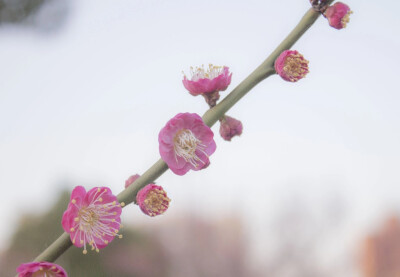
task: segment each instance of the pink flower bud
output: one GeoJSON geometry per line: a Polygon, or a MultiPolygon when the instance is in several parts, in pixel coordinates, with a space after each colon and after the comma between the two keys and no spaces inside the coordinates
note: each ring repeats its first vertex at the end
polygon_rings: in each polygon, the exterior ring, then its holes
{"type": "Polygon", "coordinates": [[[141,176],[138,174],[137,174],[130,176],[125,182],[125,188],[127,188],[129,186],[139,178],[141,176]]]}
{"type": "Polygon", "coordinates": [[[166,192],[164,191],[162,187],[154,184],[147,185],[138,192],[136,197],[137,203],[142,211],[147,215],[153,217],[162,214],[168,209],[170,200],[167,196],[166,192]]]}
{"type": "Polygon", "coordinates": [[[328,19],[329,23],[333,28],[340,29],[345,28],[350,19],[350,15],[352,12],[349,7],[349,6],[345,4],[340,2],[336,2],[334,5],[328,7],[325,12],[324,14],[327,19],[328,19]]]}
{"type": "Polygon", "coordinates": [[[227,141],[231,141],[231,139],[235,136],[239,136],[242,134],[243,126],[241,122],[241,121],[225,115],[220,121],[221,122],[220,129],[220,134],[223,139],[227,141]]]}
{"type": "Polygon", "coordinates": [[[301,79],[304,78],[309,71],[308,66],[308,62],[298,51],[294,50],[284,50],[280,55],[275,62],[275,70],[284,80],[292,82],[296,82],[301,79]]]}

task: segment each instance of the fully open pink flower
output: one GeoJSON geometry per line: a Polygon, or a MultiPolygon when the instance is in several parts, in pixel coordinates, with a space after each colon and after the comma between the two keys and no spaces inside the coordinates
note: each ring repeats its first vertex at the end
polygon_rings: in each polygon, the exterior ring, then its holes
{"type": "Polygon", "coordinates": [[[232,73],[229,73],[229,67],[223,66],[215,66],[210,64],[208,69],[206,71],[203,66],[195,68],[191,67],[191,73],[192,77],[190,81],[185,75],[183,80],[183,84],[188,91],[194,96],[202,94],[207,94],[212,93],[218,91],[224,91],[229,85],[231,81],[232,73]]]}
{"type": "Polygon", "coordinates": [[[180,113],[170,120],[160,132],[159,135],[159,149],[161,157],[175,174],[183,175],[191,169],[196,171],[205,168],[209,163],[209,156],[214,153],[216,149],[216,145],[213,137],[214,135],[211,129],[205,124],[199,115],[192,113],[180,113]]]}
{"type": "Polygon", "coordinates": [[[83,253],[87,254],[86,244],[90,245],[92,250],[99,252],[99,249],[103,248],[117,236],[122,237],[122,235],[118,235],[121,220],[120,217],[122,210],[121,205],[117,200],[116,196],[114,196],[109,188],[105,187],[95,187],[87,192],[82,186],[76,186],[72,192],[69,205],[62,218],[62,225],[65,231],[70,234],[71,242],[78,247],[84,247],[83,253]]]}
{"type": "Polygon", "coordinates": [[[138,192],[136,197],[137,203],[142,211],[146,214],[152,217],[162,214],[168,209],[170,200],[162,187],[154,184],[148,184],[138,192]]]}
{"type": "Polygon", "coordinates": [[[30,263],[25,263],[20,265],[17,269],[18,277],[68,277],[68,276],[64,269],[60,266],[59,265],[48,262],[32,262],[30,263]]]}
{"type": "Polygon", "coordinates": [[[291,82],[295,82],[305,77],[308,72],[309,72],[308,67],[308,62],[298,51],[294,50],[284,50],[280,55],[275,62],[275,69],[278,74],[285,80],[291,82]]]}
{"type": "Polygon", "coordinates": [[[231,141],[231,139],[235,136],[240,136],[242,133],[243,127],[242,122],[232,117],[228,116],[225,115],[220,121],[221,122],[219,131],[222,138],[227,141],[231,141]]]}
{"type": "Polygon", "coordinates": [[[340,29],[345,28],[350,19],[350,15],[352,12],[349,7],[349,6],[345,4],[340,2],[337,2],[333,5],[328,7],[325,12],[324,14],[328,20],[330,25],[331,26],[337,29],[340,29]]]}

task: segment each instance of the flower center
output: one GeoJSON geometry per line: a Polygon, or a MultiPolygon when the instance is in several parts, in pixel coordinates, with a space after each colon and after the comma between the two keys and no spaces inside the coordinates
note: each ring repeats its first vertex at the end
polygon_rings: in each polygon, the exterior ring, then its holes
{"type": "Polygon", "coordinates": [[[198,166],[198,162],[205,163],[196,155],[196,150],[200,151],[207,155],[204,151],[205,147],[200,140],[195,137],[191,130],[186,129],[182,129],[175,135],[174,142],[174,149],[176,161],[178,156],[182,158],[187,162],[196,167],[198,166]]]}
{"type": "Polygon", "coordinates": [[[349,24],[350,19],[350,15],[353,13],[350,9],[346,14],[341,20],[341,23],[344,29],[346,26],[348,22],[349,24]]]}
{"type": "Polygon", "coordinates": [[[30,276],[35,277],[55,277],[56,275],[57,274],[50,269],[39,269],[41,270],[37,271],[30,276]]]}
{"type": "Polygon", "coordinates": [[[308,72],[308,61],[304,59],[302,55],[300,54],[295,54],[288,56],[285,61],[285,65],[284,65],[283,69],[288,76],[290,77],[291,81],[299,79],[305,76],[308,72]]]}
{"type": "Polygon", "coordinates": [[[204,65],[201,66],[203,67],[194,67],[196,68],[191,67],[190,69],[192,77],[191,81],[199,81],[197,80],[202,79],[206,78],[209,79],[213,79],[219,76],[221,73],[223,69],[223,67],[221,66],[215,66],[211,64],[209,64],[209,66],[207,70],[204,69],[204,65]]]}
{"type": "Polygon", "coordinates": [[[88,230],[96,224],[99,218],[99,216],[91,209],[87,207],[82,207],[78,214],[78,216],[80,219],[80,226],[82,226],[84,230],[88,230]]]}
{"type": "Polygon", "coordinates": [[[170,200],[163,192],[157,189],[149,191],[146,198],[145,203],[146,208],[149,210],[150,215],[152,216],[163,213],[168,207],[170,200]]]}

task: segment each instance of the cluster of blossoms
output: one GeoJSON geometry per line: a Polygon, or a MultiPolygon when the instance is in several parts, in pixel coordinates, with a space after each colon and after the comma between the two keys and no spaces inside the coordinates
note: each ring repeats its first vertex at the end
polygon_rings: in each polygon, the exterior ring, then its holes
{"type": "MultiPolygon", "coordinates": [[[[83,254],[87,253],[87,245],[97,252],[108,245],[115,237],[123,238],[118,232],[122,226],[120,217],[124,203],[119,203],[116,196],[106,187],[95,187],[87,192],[82,186],[78,186],[73,189],[68,206],[62,217],[62,227],[68,233],[73,244],[79,248],[83,247],[83,254]]],[[[209,157],[216,151],[213,131],[203,121],[199,115],[192,113],[179,113],[165,124],[158,135],[160,157],[176,175],[184,175],[190,170],[198,171],[207,168],[210,163],[209,157]]],[[[215,66],[210,64],[207,70],[202,67],[191,68],[191,80],[184,75],[183,84],[192,96],[202,95],[211,108],[215,106],[220,97],[219,91],[225,91],[231,82],[232,74],[227,66],[215,66]]],[[[307,60],[297,50],[285,50],[277,58],[274,65],[276,73],[283,79],[290,82],[296,82],[305,77],[309,71],[307,60]]],[[[136,202],[144,214],[152,217],[163,214],[169,207],[170,200],[162,187],[151,182],[139,190],[136,196],[136,202]]],[[[326,0],[310,0],[314,9],[322,14],[328,19],[330,26],[339,29],[345,28],[352,10],[345,4],[338,2],[329,7],[326,0]]],[[[68,277],[64,269],[59,265],[44,261],[21,264],[17,269],[18,277],[68,277]]],[[[225,115],[220,118],[220,134],[223,139],[229,141],[235,136],[240,136],[243,129],[242,123],[238,119],[225,115]]],[[[129,177],[124,184],[126,189],[141,176],[136,174],[129,177]]]]}
{"type": "MultiPolygon", "coordinates": [[[[216,66],[209,64],[208,70],[204,70],[204,66],[195,68],[191,67],[190,71],[192,76],[190,81],[185,74],[183,81],[182,80],[184,86],[192,96],[202,95],[211,108],[215,106],[220,97],[219,92],[227,89],[231,82],[232,75],[229,71],[229,67],[225,66],[216,66]]],[[[228,116],[223,116],[220,120],[220,134],[223,139],[230,141],[234,135],[241,135],[243,127],[240,121],[228,116]]]]}
{"type": "MultiPolygon", "coordinates": [[[[305,77],[309,71],[308,64],[309,63],[298,51],[294,50],[285,50],[279,55],[274,64],[276,73],[283,79],[290,82],[296,82],[301,79],[305,77]]],[[[347,23],[349,22],[349,17],[352,12],[349,7],[345,4],[337,1],[334,5],[330,6],[327,5],[326,0],[310,0],[311,3],[314,9],[320,12],[328,19],[330,26],[339,29],[345,28],[347,23]]]]}

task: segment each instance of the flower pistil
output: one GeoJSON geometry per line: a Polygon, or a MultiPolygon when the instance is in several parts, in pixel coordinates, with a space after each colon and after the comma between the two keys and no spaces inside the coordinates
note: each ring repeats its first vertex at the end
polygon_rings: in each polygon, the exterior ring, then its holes
{"type": "Polygon", "coordinates": [[[196,150],[200,151],[208,157],[208,155],[204,151],[206,147],[199,139],[195,137],[191,130],[187,129],[182,129],[175,135],[174,140],[174,148],[175,158],[177,162],[177,157],[181,157],[187,162],[189,162],[192,166],[197,167],[199,162],[205,165],[205,162],[198,157],[196,153],[196,150]]]}

